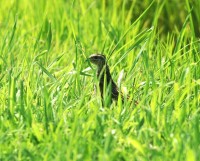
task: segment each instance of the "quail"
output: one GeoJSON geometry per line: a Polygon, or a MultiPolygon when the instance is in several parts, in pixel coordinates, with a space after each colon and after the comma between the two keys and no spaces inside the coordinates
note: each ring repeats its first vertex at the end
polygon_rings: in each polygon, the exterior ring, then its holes
{"type": "Polygon", "coordinates": [[[101,93],[102,103],[102,104],[104,104],[103,102],[106,100],[111,103],[113,99],[114,100],[118,100],[118,97],[121,96],[122,102],[124,102],[124,98],[123,97],[119,91],[118,87],[117,86],[113,80],[111,75],[110,72],[108,64],[107,64],[105,55],[99,54],[93,54],[89,57],[89,61],[93,64],[97,66],[97,77],[99,80],[99,88],[101,93]]]}

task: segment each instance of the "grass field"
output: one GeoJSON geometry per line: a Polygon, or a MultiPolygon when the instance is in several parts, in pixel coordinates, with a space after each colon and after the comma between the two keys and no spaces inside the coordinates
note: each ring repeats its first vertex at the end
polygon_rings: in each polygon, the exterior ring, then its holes
{"type": "Polygon", "coordinates": [[[200,19],[199,15],[200,1],[186,0],[169,1],[165,0],[161,1],[157,0],[141,2],[136,0],[104,0],[100,1],[94,0],[28,0],[0,0],[0,161],[28,160],[65,161],[87,161],[92,160],[115,161],[144,161],[148,160],[159,161],[196,161],[200,160],[200,27],[200,19]],[[99,89],[94,93],[94,85],[98,84],[95,68],[86,61],[89,55],[97,52],[104,53],[107,57],[113,78],[124,93],[128,94],[140,103],[136,106],[126,102],[122,105],[120,100],[109,107],[102,107],[99,89]]]}

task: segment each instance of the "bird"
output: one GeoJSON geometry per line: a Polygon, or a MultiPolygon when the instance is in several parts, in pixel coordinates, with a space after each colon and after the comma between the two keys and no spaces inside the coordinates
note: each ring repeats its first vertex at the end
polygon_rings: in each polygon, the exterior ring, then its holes
{"type": "Polygon", "coordinates": [[[99,87],[101,95],[103,105],[106,104],[109,106],[112,102],[113,100],[117,101],[120,96],[123,104],[124,100],[124,97],[120,91],[116,84],[112,78],[109,67],[107,63],[106,56],[102,54],[97,54],[99,53],[90,55],[89,60],[91,63],[97,66],[97,77],[99,80],[99,87]]]}

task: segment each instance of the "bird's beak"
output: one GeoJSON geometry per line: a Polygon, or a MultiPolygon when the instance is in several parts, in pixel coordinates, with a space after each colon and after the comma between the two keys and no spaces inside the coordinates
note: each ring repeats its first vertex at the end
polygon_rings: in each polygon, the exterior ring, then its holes
{"type": "Polygon", "coordinates": [[[86,59],[85,62],[85,63],[89,63],[88,64],[91,68],[91,61],[90,57],[86,59]]]}
{"type": "Polygon", "coordinates": [[[85,61],[85,63],[89,63],[88,64],[93,71],[95,69],[92,67],[91,58],[89,56],[85,61]]]}
{"type": "Polygon", "coordinates": [[[88,63],[90,62],[90,58],[88,58],[84,61],[88,63]]]}
{"type": "Polygon", "coordinates": [[[88,58],[84,61],[88,63],[90,60],[89,58],[88,58]]]}

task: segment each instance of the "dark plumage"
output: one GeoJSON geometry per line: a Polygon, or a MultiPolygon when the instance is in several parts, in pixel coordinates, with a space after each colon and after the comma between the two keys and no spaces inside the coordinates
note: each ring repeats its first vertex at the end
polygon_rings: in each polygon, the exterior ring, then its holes
{"type": "MultiPolygon", "coordinates": [[[[111,102],[111,100],[118,100],[120,93],[117,86],[113,80],[111,76],[109,68],[106,61],[106,57],[104,55],[100,54],[94,54],[89,57],[90,62],[96,65],[97,67],[97,76],[99,80],[99,86],[101,94],[102,100],[108,100],[108,102],[111,102]],[[106,91],[106,94],[105,93],[106,91]],[[105,97],[106,96],[106,99],[105,97]]],[[[123,98],[122,96],[122,100],[123,102],[123,98]]]]}

